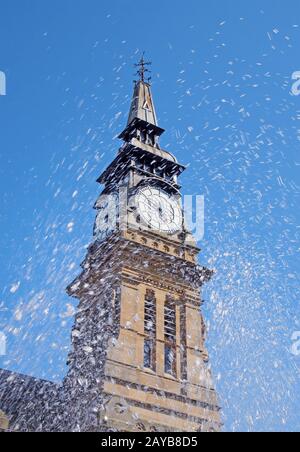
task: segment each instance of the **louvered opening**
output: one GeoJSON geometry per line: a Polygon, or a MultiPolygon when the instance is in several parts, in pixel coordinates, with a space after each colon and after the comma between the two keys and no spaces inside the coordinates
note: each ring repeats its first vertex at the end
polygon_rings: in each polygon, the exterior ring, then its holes
{"type": "Polygon", "coordinates": [[[155,293],[152,291],[147,291],[144,308],[144,332],[145,336],[144,343],[144,367],[151,370],[155,371],[156,367],[156,352],[155,348],[156,342],[156,304],[155,293]]]}
{"type": "Polygon", "coordinates": [[[169,374],[176,377],[176,307],[175,303],[171,302],[172,301],[167,301],[165,306],[164,315],[164,325],[165,347],[165,373],[169,374]]]}
{"type": "Polygon", "coordinates": [[[152,299],[146,299],[145,302],[145,334],[152,337],[155,337],[156,333],[156,311],[155,300],[154,298],[152,299]]]}

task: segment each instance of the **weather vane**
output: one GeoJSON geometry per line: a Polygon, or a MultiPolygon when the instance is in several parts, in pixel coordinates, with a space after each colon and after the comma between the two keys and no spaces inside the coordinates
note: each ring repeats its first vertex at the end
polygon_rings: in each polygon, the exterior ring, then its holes
{"type": "Polygon", "coordinates": [[[152,65],[152,62],[149,62],[145,61],[145,57],[144,59],[145,51],[142,55],[141,59],[138,64],[135,64],[135,66],[139,68],[136,74],[137,75],[140,77],[140,81],[150,83],[151,79],[151,77],[148,77],[148,79],[145,75],[148,73],[152,73],[151,72],[147,67],[152,65]]]}

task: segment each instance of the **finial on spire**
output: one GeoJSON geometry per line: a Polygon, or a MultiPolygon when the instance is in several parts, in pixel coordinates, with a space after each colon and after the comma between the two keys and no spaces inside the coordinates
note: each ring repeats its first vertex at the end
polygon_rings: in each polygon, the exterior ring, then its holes
{"type": "Polygon", "coordinates": [[[152,65],[152,62],[146,61],[145,60],[144,55],[145,57],[145,52],[143,52],[141,59],[138,64],[135,64],[135,66],[139,68],[136,74],[137,75],[140,77],[140,81],[149,83],[150,83],[151,79],[151,77],[145,77],[145,74],[150,73],[152,72],[146,67],[152,65]]]}

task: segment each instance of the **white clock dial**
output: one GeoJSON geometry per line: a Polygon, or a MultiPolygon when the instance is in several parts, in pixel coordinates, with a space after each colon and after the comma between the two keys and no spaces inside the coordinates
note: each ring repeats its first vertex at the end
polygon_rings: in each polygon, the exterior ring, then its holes
{"type": "Polygon", "coordinates": [[[116,229],[117,223],[117,196],[113,195],[105,195],[99,202],[97,206],[98,212],[96,219],[95,225],[94,234],[96,238],[102,240],[112,233],[116,229]]]}
{"type": "Polygon", "coordinates": [[[152,187],[145,187],[138,192],[136,200],[136,207],[141,219],[147,226],[156,231],[171,234],[178,232],[182,229],[182,211],[178,199],[170,195],[166,192],[160,189],[152,187]]]}

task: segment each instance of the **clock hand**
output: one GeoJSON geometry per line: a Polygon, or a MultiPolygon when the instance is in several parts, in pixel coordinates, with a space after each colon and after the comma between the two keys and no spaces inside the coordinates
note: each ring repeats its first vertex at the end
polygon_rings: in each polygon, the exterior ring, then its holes
{"type": "Polygon", "coordinates": [[[150,200],[148,200],[149,207],[156,211],[159,209],[160,205],[158,202],[154,202],[150,200]]]}

